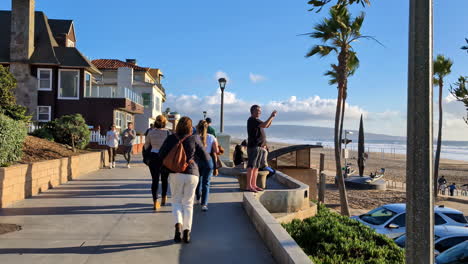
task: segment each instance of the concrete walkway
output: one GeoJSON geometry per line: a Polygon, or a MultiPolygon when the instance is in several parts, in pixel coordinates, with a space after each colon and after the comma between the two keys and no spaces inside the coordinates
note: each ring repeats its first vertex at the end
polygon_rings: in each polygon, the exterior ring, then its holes
{"type": "MultiPolygon", "coordinates": [[[[275,263],[241,206],[242,195],[238,190],[238,184],[234,178],[221,176],[213,177],[209,208],[208,212],[202,213],[199,207],[195,208],[191,244],[173,244],[173,223],[170,206],[165,207],[161,212],[153,213],[150,189],[151,178],[147,167],[140,163],[128,170],[120,161],[116,169],[105,169],[90,174],[29,199],[17,203],[11,207],[0,209],[0,223],[14,223],[22,226],[23,230],[6,234],[0,236],[0,263],[62,264],[73,263],[81,264],[160,263],[275,263]]],[[[138,161],[142,158],[136,157],[138,161]]]]}

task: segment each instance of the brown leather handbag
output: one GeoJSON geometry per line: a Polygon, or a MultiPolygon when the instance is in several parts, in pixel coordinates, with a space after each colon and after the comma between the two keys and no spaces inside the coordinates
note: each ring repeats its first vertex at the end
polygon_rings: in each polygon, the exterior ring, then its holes
{"type": "Polygon", "coordinates": [[[175,145],[164,159],[163,161],[163,165],[168,169],[173,172],[178,173],[183,173],[187,168],[193,161],[194,160],[187,161],[187,157],[183,144],[181,143],[191,135],[189,135],[180,140],[179,140],[177,144],[175,145]]]}

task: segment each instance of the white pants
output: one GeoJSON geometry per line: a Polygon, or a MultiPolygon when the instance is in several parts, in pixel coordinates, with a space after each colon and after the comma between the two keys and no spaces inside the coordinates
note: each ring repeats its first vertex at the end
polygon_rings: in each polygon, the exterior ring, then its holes
{"type": "Polygon", "coordinates": [[[172,212],[175,220],[175,224],[179,223],[183,225],[183,230],[191,230],[193,214],[193,207],[195,192],[199,179],[199,177],[194,175],[189,174],[175,173],[169,173],[169,180],[171,192],[172,204],[172,212]]]}

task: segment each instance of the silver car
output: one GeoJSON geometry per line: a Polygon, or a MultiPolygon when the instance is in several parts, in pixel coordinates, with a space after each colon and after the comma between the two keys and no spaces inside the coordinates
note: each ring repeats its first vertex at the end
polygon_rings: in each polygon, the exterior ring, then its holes
{"type": "MultiPolygon", "coordinates": [[[[434,231],[435,239],[434,237],[435,248],[437,255],[454,246],[458,244],[468,240],[468,228],[459,226],[440,225],[435,227],[434,231]]],[[[406,235],[403,235],[394,240],[396,244],[402,248],[405,248],[406,239],[406,235]]]]}
{"type": "MultiPolygon", "coordinates": [[[[406,225],[406,204],[399,203],[397,204],[388,204],[370,211],[369,213],[351,217],[352,218],[376,230],[377,233],[383,234],[391,238],[395,238],[405,233],[406,225]]],[[[462,226],[467,227],[468,223],[462,212],[454,209],[441,206],[437,206],[435,209],[435,226],[441,225],[462,226]]]]}

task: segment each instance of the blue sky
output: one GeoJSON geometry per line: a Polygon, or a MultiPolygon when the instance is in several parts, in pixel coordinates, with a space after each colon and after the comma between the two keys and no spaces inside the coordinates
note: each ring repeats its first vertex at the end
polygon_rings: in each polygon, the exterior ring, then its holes
{"type": "MultiPolygon", "coordinates": [[[[233,107],[255,102],[268,106],[267,110],[283,102],[290,106],[281,108],[290,115],[278,115],[278,122],[310,125],[331,126],[334,121],[330,114],[321,115],[320,105],[331,106],[336,96],[336,88],[329,86],[323,74],[336,58],[304,58],[305,53],[316,41],[308,37],[296,35],[311,31],[314,24],[320,21],[326,12],[318,14],[308,11],[307,1],[277,1],[255,0],[222,1],[218,0],[190,1],[164,1],[144,0],[138,1],[108,0],[94,1],[88,0],[76,1],[36,0],[36,10],[44,11],[50,18],[74,19],[78,38],[77,47],[89,58],[136,58],[139,65],[161,68],[166,76],[163,84],[171,95],[167,104],[183,113],[187,111],[200,111],[204,107],[216,115],[216,105],[202,106],[181,100],[179,96],[203,104],[210,100],[214,105],[217,89],[216,72],[224,72],[229,78],[227,89],[231,94],[233,107]],[[313,114],[306,109],[313,100],[313,114]]],[[[366,11],[366,18],[362,30],[363,34],[375,36],[384,46],[365,40],[354,45],[362,64],[355,76],[350,79],[348,101],[351,110],[347,125],[354,129],[359,111],[363,112],[369,121],[369,131],[398,135],[404,135],[405,131],[403,123],[406,110],[408,19],[408,0],[374,0],[372,6],[364,9],[360,6],[353,7],[353,12],[366,11]]],[[[466,11],[468,7],[467,0],[434,0],[435,54],[441,53],[455,60],[452,72],[445,83],[453,83],[460,74],[468,75],[468,55],[459,49],[468,35],[466,11]]],[[[445,123],[448,139],[466,140],[466,126],[461,119],[464,109],[447,100],[454,105],[453,122],[445,123]]],[[[226,118],[234,123],[244,119],[243,112],[236,112],[226,118]]],[[[1,1],[0,10],[11,9],[11,1],[1,1]]],[[[447,88],[444,97],[448,95],[447,88]]]]}

